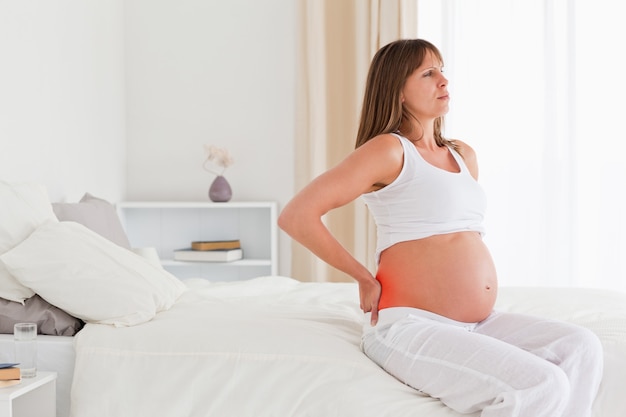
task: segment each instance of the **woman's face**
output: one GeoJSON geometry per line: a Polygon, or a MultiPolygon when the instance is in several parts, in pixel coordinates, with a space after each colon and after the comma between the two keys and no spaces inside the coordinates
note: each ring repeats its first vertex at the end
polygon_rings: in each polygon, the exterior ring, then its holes
{"type": "Polygon", "coordinates": [[[432,52],[428,52],[425,57],[421,65],[407,78],[401,94],[403,104],[412,115],[422,122],[428,121],[444,115],[448,112],[449,106],[449,97],[447,89],[448,80],[443,76],[443,65],[432,52]]]}

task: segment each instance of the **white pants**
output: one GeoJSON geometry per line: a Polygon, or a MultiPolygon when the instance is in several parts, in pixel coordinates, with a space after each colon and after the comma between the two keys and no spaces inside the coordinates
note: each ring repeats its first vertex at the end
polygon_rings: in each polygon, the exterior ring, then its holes
{"type": "Polygon", "coordinates": [[[409,386],[440,400],[449,407],[461,413],[481,412],[481,417],[590,417],[592,404],[602,377],[603,359],[601,342],[590,330],[570,324],[514,313],[494,312],[486,319],[478,323],[462,323],[425,311],[412,308],[396,307],[380,310],[378,324],[372,328],[369,323],[369,313],[364,328],[362,346],[365,354],[390,374],[409,386]]]}

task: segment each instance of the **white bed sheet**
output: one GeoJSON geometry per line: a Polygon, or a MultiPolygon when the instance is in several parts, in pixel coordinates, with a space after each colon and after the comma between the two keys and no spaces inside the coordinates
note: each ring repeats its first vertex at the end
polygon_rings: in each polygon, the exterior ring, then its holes
{"type": "MultiPolygon", "coordinates": [[[[74,342],[74,337],[62,336],[38,335],[37,340],[37,366],[39,371],[53,371],[57,372],[56,388],[57,417],[69,417],[70,407],[70,393],[75,361],[74,342]]],[[[13,335],[7,334],[0,334],[0,362],[14,362],[14,346],[13,335]]]]}
{"type": "MultiPolygon", "coordinates": [[[[243,282],[212,284],[202,280],[187,281],[190,288],[169,311],[163,312],[150,322],[129,328],[116,328],[105,325],[87,325],[76,337],[76,357],[71,413],[72,417],[201,416],[233,416],[382,417],[386,416],[461,417],[436,400],[422,395],[391,377],[363,355],[359,348],[362,315],[358,308],[357,286],[353,284],[301,283],[285,277],[266,277],[243,282]]],[[[511,289],[503,288],[498,305],[503,310],[523,311],[566,319],[588,326],[599,333],[607,349],[607,371],[593,417],[624,417],[626,408],[618,391],[626,382],[626,296],[600,291],[585,292],[574,289],[511,289]]]]}

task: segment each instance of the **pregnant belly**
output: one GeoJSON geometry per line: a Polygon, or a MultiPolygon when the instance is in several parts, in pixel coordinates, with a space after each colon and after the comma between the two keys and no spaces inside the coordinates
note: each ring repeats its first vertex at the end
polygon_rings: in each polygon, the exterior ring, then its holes
{"type": "Polygon", "coordinates": [[[473,232],[463,232],[398,243],[385,250],[381,255],[377,277],[382,286],[382,291],[379,309],[402,306],[423,309],[461,322],[477,322],[483,320],[493,309],[497,293],[497,278],[494,264],[487,248],[478,234],[473,232]]]}

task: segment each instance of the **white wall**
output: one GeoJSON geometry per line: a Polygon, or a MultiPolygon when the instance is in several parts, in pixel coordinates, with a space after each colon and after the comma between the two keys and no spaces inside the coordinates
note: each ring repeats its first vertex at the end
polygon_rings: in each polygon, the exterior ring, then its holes
{"type": "Polygon", "coordinates": [[[125,189],[126,151],[124,113],[123,10],[122,0],[30,0],[26,1],[0,0],[0,179],[12,181],[35,181],[45,184],[52,199],[56,201],[76,201],[86,190],[115,202],[124,196],[125,189]]]}
{"type": "MultiPolygon", "coordinates": [[[[212,144],[229,149],[236,162],[224,173],[233,190],[233,200],[274,200],[282,207],[293,194],[293,151],[295,119],[296,12],[294,0],[125,0],[125,41],[128,174],[126,198],[130,200],[176,200],[209,201],[207,191],[215,176],[201,169],[205,157],[203,144],[212,144]]],[[[280,233],[280,270],[282,274],[289,274],[290,241],[280,233]]]]}
{"type": "MultiPolygon", "coordinates": [[[[114,202],[122,200],[183,200],[208,201],[207,190],[215,177],[202,169],[205,143],[228,148],[236,162],[225,174],[233,189],[233,200],[273,200],[282,207],[293,194],[293,151],[295,118],[296,6],[292,0],[0,0],[0,180],[44,182],[53,201],[76,201],[87,191],[114,202]]],[[[289,275],[290,244],[286,235],[280,233],[280,274],[289,275]]]]}

